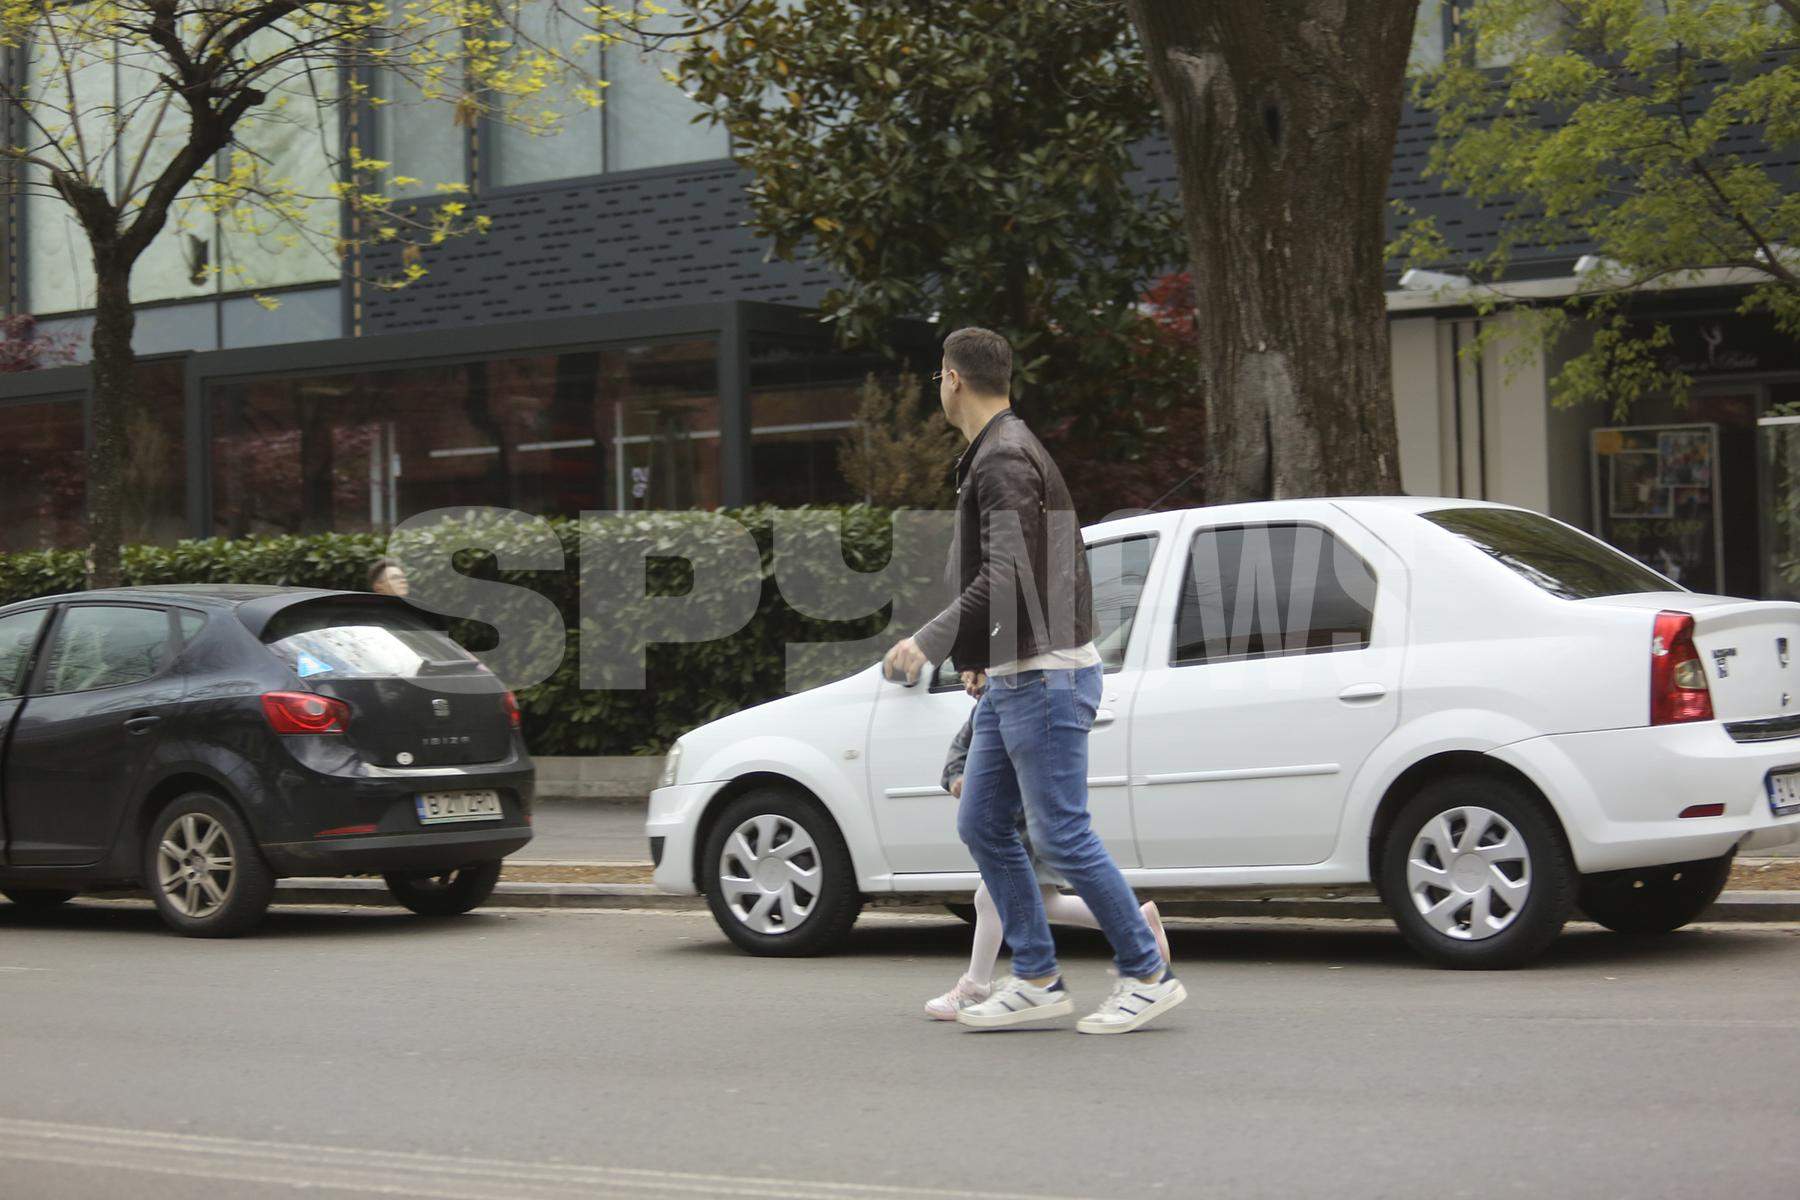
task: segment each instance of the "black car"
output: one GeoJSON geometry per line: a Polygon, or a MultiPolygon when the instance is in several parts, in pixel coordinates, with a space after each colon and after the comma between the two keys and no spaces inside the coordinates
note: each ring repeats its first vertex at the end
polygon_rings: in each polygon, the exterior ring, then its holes
{"type": "Polygon", "coordinates": [[[296,588],[197,585],[124,588],[48,597],[0,608],[0,891],[21,907],[50,908],[85,890],[141,883],[171,927],[194,937],[243,933],[261,919],[282,876],[381,874],[400,903],[426,916],[464,913],[490,898],[505,856],[528,843],[535,771],[521,738],[517,705],[500,680],[418,611],[394,597],[296,588]]]}

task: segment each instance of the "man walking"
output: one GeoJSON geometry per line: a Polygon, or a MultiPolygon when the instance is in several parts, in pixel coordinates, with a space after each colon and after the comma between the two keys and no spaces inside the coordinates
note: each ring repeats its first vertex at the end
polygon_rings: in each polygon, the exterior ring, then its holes
{"type": "Polygon", "coordinates": [[[1134,896],[1089,823],[1087,804],[1088,737],[1102,692],[1102,662],[1092,643],[1092,589],[1071,497],[1053,460],[1009,405],[1012,350],[1001,334],[967,327],[946,338],[938,380],[943,411],[970,443],[957,465],[958,503],[954,564],[956,597],[943,612],[884,656],[886,674],[912,680],[947,653],[967,679],[985,670],[988,688],[976,707],[957,825],[1000,914],[1013,959],[1013,976],[984,1001],[961,1009],[956,1019],[971,1028],[988,1029],[1058,1018],[1074,1011],[1063,985],[1036,875],[1017,828],[1022,809],[1035,850],[1083,898],[1113,947],[1120,982],[1100,1008],[1077,1023],[1082,1033],[1123,1033],[1138,1028],[1186,999],[1185,989],[1168,968],[1134,896]]]}

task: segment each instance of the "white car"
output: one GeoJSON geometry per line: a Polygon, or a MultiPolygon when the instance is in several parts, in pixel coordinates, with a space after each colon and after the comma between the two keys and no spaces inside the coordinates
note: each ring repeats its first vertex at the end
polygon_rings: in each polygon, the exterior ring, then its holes
{"type": "MultiPolygon", "coordinates": [[[[1373,883],[1407,940],[1430,961],[1457,968],[1518,966],[1541,953],[1577,909],[1614,931],[1663,932],[1692,921],[1718,896],[1737,851],[1800,841],[1800,605],[1695,595],[1587,534],[1528,510],[1461,499],[1383,498],[1253,503],[1138,516],[1085,530],[1106,681],[1089,748],[1092,823],[1137,893],[1176,900],[1221,888],[1332,890],[1373,883]]],[[[867,899],[969,896],[980,879],[956,832],[955,802],[938,784],[946,748],[972,706],[947,669],[915,688],[884,681],[878,666],[832,684],[745,710],[686,733],[670,753],[646,823],[660,889],[707,896],[719,925],[740,948],[767,956],[821,953],[844,937],[867,899]]]]}

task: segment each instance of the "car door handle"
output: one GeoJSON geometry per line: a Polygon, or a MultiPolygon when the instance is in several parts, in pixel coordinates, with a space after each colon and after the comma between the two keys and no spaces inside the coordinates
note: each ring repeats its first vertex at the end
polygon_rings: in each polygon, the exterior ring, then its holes
{"type": "Polygon", "coordinates": [[[1110,709],[1104,708],[1098,708],[1093,721],[1095,727],[1111,724],[1116,718],[1115,712],[1110,709]]]}
{"type": "Polygon", "coordinates": [[[140,715],[125,720],[123,724],[129,734],[141,734],[148,731],[161,720],[160,716],[154,715],[140,715]]]}
{"type": "Polygon", "coordinates": [[[1377,683],[1363,683],[1348,686],[1339,693],[1339,699],[1346,703],[1372,702],[1384,698],[1388,691],[1384,685],[1377,683]]]}

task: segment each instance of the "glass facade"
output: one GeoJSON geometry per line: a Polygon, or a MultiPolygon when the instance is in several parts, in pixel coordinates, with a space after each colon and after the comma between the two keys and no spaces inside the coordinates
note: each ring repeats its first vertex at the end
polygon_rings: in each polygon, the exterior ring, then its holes
{"type": "Polygon", "coordinates": [[[553,515],[584,511],[716,507],[722,502],[716,341],[695,339],[616,348],[506,357],[452,364],[215,383],[207,394],[212,425],[213,533],[228,536],[383,529],[415,513],[456,506],[495,506],[553,515]]]}
{"type": "Polygon", "coordinates": [[[432,196],[441,182],[467,182],[465,164],[471,136],[479,139],[480,184],[495,187],[525,186],[614,172],[721,159],[730,156],[729,136],[722,126],[692,120],[701,111],[667,75],[679,61],[681,25],[691,9],[680,3],[633,7],[637,22],[630,31],[616,22],[610,30],[619,39],[607,45],[580,43],[591,19],[572,8],[526,5],[522,25],[533,44],[519,43],[509,54],[523,62],[554,57],[563,63],[549,72],[564,76],[532,96],[497,103],[503,112],[469,125],[456,124],[453,106],[397,78],[376,81],[375,157],[393,164],[389,173],[418,181],[389,189],[397,196],[432,196]],[[597,80],[604,81],[599,108],[581,96],[597,80]]]}

